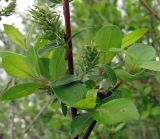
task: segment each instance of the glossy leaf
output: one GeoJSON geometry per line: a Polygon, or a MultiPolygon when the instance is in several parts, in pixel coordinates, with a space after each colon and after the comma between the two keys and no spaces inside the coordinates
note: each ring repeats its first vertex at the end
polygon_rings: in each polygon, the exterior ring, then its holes
{"type": "Polygon", "coordinates": [[[17,45],[22,48],[24,48],[25,44],[24,46],[24,38],[22,34],[23,33],[20,33],[18,29],[11,25],[6,24],[2,25],[4,26],[4,30],[10,40],[17,45]]]}
{"type": "Polygon", "coordinates": [[[136,42],[138,40],[147,32],[147,29],[138,29],[126,35],[122,40],[122,46],[120,47],[125,48],[136,42]]]}
{"type": "Polygon", "coordinates": [[[13,54],[6,56],[2,58],[2,63],[3,67],[8,74],[14,77],[25,78],[32,78],[33,76],[32,70],[30,66],[27,64],[26,59],[23,55],[16,54],[13,54]]]}
{"type": "Polygon", "coordinates": [[[93,122],[92,113],[87,113],[77,116],[72,120],[71,125],[71,135],[74,137],[81,134],[84,130],[85,131],[86,128],[93,122]]]}
{"type": "Polygon", "coordinates": [[[122,34],[120,30],[117,26],[112,25],[108,25],[103,27],[97,32],[95,40],[97,47],[102,53],[101,55],[103,55],[102,60],[103,63],[106,63],[110,61],[116,54],[116,53],[110,51],[110,48],[119,48],[121,45],[122,38],[122,34]]]}
{"type": "Polygon", "coordinates": [[[61,78],[66,74],[67,70],[67,61],[65,59],[65,55],[64,57],[65,51],[66,50],[62,47],[60,48],[55,49],[55,50],[49,64],[49,68],[50,76],[52,80],[57,80],[61,78]]]}
{"type": "Polygon", "coordinates": [[[138,120],[139,118],[139,114],[137,110],[135,105],[133,104],[132,100],[125,98],[121,98],[119,99],[115,99],[106,103],[101,105],[98,107],[97,108],[94,113],[93,116],[98,122],[103,123],[109,125],[113,125],[118,123],[127,121],[132,120],[138,120]]]}
{"type": "Polygon", "coordinates": [[[74,83],[66,85],[53,88],[55,94],[58,99],[64,103],[70,106],[74,105],[75,104],[79,101],[84,98],[88,90],[87,89],[83,84],[79,83],[74,83]]]}
{"type": "Polygon", "coordinates": [[[18,84],[12,87],[6,91],[2,94],[2,100],[12,100],[24,97],[29,95],[37,91],[38,91],[39,87],[43,86],[42,85],[37,83],[24,83],[22,84],[18,84]]]}

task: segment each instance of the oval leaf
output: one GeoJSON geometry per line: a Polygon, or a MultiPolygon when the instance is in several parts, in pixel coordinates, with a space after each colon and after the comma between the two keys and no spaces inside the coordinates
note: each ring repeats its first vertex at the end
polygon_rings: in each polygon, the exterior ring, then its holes
{"type": "Polygon", "coordinates": [[[139,118],[139,114],[136,108],[136,107],[132,101],[132,100],[126,98],[122,98],[120,99],[115,99],[99,106],[95,111],[93,115],[95,119],[99,122],[104,123],[108,125],[113,125],[118,123],[127,121],[132,120],[138,120],[139,118]]]}
{"type": "Polygon", "coordinates": [[[154,59],[156,57],[156,53],[155,49],[151,46],[146,45],[146,44],[137,43],[128,48],[127,53],[127,57],[126,55],[125,62],[126,66],[130,68],[130,67],[135,66],[137,67],[142,64],[154,59]]]}
{"type": "Polygon", "coordinates": [[[83,84],[79,83],[74,83],[66,85],[53,88],[55,94],[59,100],[68,105],[71,106],[75,104],[79,101],[84,98],[87,93],[88,90],[87,89],[83,84]]]}
{"type": "Polygon", "coordinates": [[[14,77],[25,78],[32,78],[33,76],[31,67],[29,67],[25,60],[25,57],[22,55],[16,54],[13,54],[6,56],[2,58],[2,63],[3,67],[8,74],[14,77]]]}
{"type": "Polygon", "coordinates": [[[122,34],[120,30],[117,26],[111,25],[107,25],[109,26],[105,26],[100,29],[97,33],[95,39],[95,43],[96,41],[97,48],[99,48],[102,53],[101,56],[103,53],[103,57],[102,59],[103,63],[106,63],[110,61],[116,54],[116,53],[110,51],[110,48],[119,48],[121,45],[122,38],[122,34]]]}
{"type": "Polygon", "coordinates": [[[42,85],[37,83],[24,83],[22,84],[18,84],[12,87],[2,94],[2,100],[12,100],[27,96],[37,91],[38,91],[39,87],[43,86],[42,85]]]}
{"type": "Polygon", "coordinates": [[[147,31],[147,29],[138,29],[126,35],[122,40],[122,46],[120,47],[125,48],[127,47],[141,38],[147,31]]]}
{"type": "Polygon", "coordinates": [[[67,71],[67,63],[64,56],[65,52],[64,50],[66,50],[62,47],[60,48],[56,48],[54,52],[53,51],[53,55],[50,61],[49,66],[49,70],[51,78],[51,79],[55,80],[59,79],[65,75],[67,71]]]}
{"type": "Polygon", "coordinates": [[[13,26],[12,25],[4,24],[3,27],[4,25],[4,30],[8,37],[11,41],[19,46],[19,47],[24,48],[25,44],[24,46],[24,38],[21,32],[19,32],[19,30],[13,26]]]}

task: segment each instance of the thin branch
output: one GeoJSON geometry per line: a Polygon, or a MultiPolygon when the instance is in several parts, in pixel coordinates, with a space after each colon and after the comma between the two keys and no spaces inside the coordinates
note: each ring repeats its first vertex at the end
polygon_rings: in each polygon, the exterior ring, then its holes
{"type": "Polygon", "coordinates": [[[124,81],[122,80],[121,80],[110,90],[113,92],[117,89],[122,85],[124,81]]]}
{"type": "Polygon", "coordinates": [[[88,139],[88,138],[90,135],[97,122],[96,121],[95,119],[90,125],[83,136],[82,139],[88,139]]]}
{"type": "MultiPolygon", "coordinates": [[[[121,86],[124,82],[125,81],[121,80],[114,86],[113,87],[111,90],[112,91],[110,91],[106,94],[102,92],[99,92],[98,94],[98,98],[99,96],[100,100],[102,100],[110,96],[111,94],[112,96],[112,92],[113,92],[121,86]]],[[[82,139],[88,139],[89,136],[93,130],[96,124],[96,123],[95,119],[90,125],[84,134],[82,139]]],[[[132,67],[129,71],[129,73],[132,73],[134,71],[134,67],[132,67]]]]}
{"type": "Polygon", "coordinates": [[[140,1],[144,7],[148,10],[148,12],[152,15],[158,20],[160,21],[160,15],[156,13],[156,11],[144,0],[140,0],[140,1]]]}
{"type": "Polygon", "coordinates": [[[15,103],[16,102],[12,101],[10,103],[10,116],[9,114],[10,120],[10,124],[9,133],[10,139],[14,139],[14,121],[15,115],[14,111],[15,107],[15,103]]]}
{"type": "Polygon", "coordinates": [[[25,134],[29,132],[33,125],[38,119],[41,115],[46,109],[49,105],[53,103],[54,101],[56,101],[51,99],[50,101],[45,104],[35,116],[28,126],[26,128],[22,136],[22,139],[24,138],[25,134]]]}
{"type": "MultiPolygon", "coordinates": [[[[68,44],[68,49],[66,53],[67,57],[68,65],[68,70],[69,74],[74,74],[74,70],[73,57],[73,53],[72,48],[73,50],[72,45],[72,39],[70,39],[72,35],[71,32],[71,28],[70,17],[70,13],[69,0],[64,0],[64,4],[63,8],[64,12],[65,23],[66,31],[65,36],[65,40],[68,44]]],[[[73,118],[77,116],[77,109],[73,108],[71,108],[72,119],[73,118]]],[[[74,137],[74,139],[78,139],[78,135],[77,137],[74,137]]]]}
{"type": "MultiPolygon", "coordinates": [[[[9,135],[10,139],[14,139],[14,125],[15,111],[15,101],[12,100],[9,105],[10,107],[10,112],[9,116],[10,122],[9,131],[9,135]]],[[[11,78],[11,79],[8,83],[5,89],[5,90],[9,88],[10,85],[13,86],[16,84],[16,79],[15,78],[11,78]]]]}

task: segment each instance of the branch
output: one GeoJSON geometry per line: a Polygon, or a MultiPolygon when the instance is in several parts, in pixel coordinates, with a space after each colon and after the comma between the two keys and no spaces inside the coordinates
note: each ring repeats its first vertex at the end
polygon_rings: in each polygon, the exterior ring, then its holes
{"type": "Polygon", "coordinates": [[[144,7],[148,10],[148,12],[152,15],[158,20],[160,21],[160,15],[158,15],[154,9],[144,0],[140,0],[140,1],[144,7]]]}
{"type": "Polygon", "coordinates": [[[96,124],[97,123],[95,119],[90,125],[83,136],[82,139],[88,139],[88,138],[96,124]]]}
{"type": "Polygon", "coordinates": [[[22,136],[22,139],[24,138],[25,134],[29,132],[33,125],[38,119],[41,115],[46,109],[49,105],[53,103],[54,101],[56,101],[51,99],[50,101],[45,104],[35,116],[28,126],[26,128],[22,136]]]}
{"type": "Polygon", "coordinates": [[[9,114],[10,120],[10,124],[9,133],[10,135],[9,134],[10,138],[10,139],[14,139],[14,121],[15,115],[14,111],[15,103],[14,101],[11,101],[9,105],[10,105],[10,116],[9,114]]]}
{"type": "MultiPolygon", "coordinates": [[[[84,134],[82,138],[83,139],[88,139],[89,136],[93,130],[97,122],[96,121],[95,119],[90,125],[84,134]]],[[[102,92],[99,92],[98,95],[98,97],[102,100],[110,96],[111,94],[112,96],[112,92],[111,93],[110,91],[106,94],[102,92]]],[[[120,87],[124,82],[125,81],[121,80],[114,86],[113,87],[111,90],[111,91],[114,91],[120,87]]]]}
{"type": "MultiPolygon", "coordinates": [[[[66,30],[65,37],[65,41],[66,41],[68,45],[68,49],[66,53],[67,55],[68,66],[68,70],[69,74],[74,74],[74,70],[73,59],[73,53],[72,48],[73,50],[72,45],[72,39],[70,39],[72,35],[71,34],[71,28],[70,17],[70,13],[69,0],[64,0],[64,4],[63,8],[64,12],[65,24],[66,30]]],[[[72,119],[73,118],[76,116],[77,116],[77,109],[73,108],[71,108],[72,119]]],[[[74,138],[74,139],[78,139],[78,136],[74,138]]]]}

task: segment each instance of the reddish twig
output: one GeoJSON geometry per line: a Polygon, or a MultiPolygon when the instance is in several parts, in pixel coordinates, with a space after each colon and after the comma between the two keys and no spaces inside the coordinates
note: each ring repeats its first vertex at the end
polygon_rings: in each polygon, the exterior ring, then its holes
{"type": "MultiPolygon", "coordinates": [[[[64,4],[63,8],[64,12],[65,23],[66,31],[65,35],[65,39],[68,44],[68,49],[66,53],[68,64],[68,70],[69,74],[74,74],[74,70],[73,57],[73,53],[72,48],[73,50],[72,45],[72,39],[70,39],[71,37],[71,28],[70,17],[70,13],[69,0],[64,0],[64,4]]],[[[73,118],[76,116],[77,116],[77,109],[73,108],[71,108],[72,119],[73,118]]],[[[73,138],[76,139],[78,139],[78,137],[73,138]]]]}

